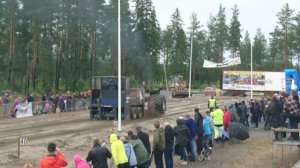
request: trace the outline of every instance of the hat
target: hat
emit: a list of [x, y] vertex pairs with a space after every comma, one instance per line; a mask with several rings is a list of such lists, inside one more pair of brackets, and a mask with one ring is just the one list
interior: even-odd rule
[[78, 154], [77, 154], [73, 156], [73, 159], [76, 163], [82, 160], [80, 155]]

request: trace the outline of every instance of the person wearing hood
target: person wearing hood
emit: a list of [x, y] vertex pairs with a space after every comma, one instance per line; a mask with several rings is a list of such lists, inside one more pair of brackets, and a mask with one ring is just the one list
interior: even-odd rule
[[230, 104], [228, 107], [228, 109], [231, 114], [231, 122], [239, 122], [239, 120], [240, 120], [238, 116], [237, 111], [233, 104]]
[[47, 148], [49, 153], [49, 154], [45, 156], [41, 159], [39, 164], [39, 168], [59, 168], [66, 167], [68, 164], [62, 152], [57, 148], [55, 143], [49, 143]]
[[136, 155], [137, 164], [137, 168], [148, 168], [148, 165], [149, 155], [144, 145], [140, 139], [135, 135], [134, 135], [132, 131], [129, 131], [128, 134], [129, 139], [129, 143], [131, 144]]
[[75, 163], [76, 168], [90, 168], [90, 166], [86, 161], [82, 160], [80, 155], [78, 154], [77, 154], [73, 156], [73, 159]]
[[92, 148], [89, 152], [86, 158], [87, 163], [88, 162], [92, 161], [93, 168], [108, 168], [107, 159], [107, 158], [111, 158], [112, 156], [109, 150], [105, 147], [103, 147], [101, 146], [98, 138], [94, 138], [92, 142]]
[[155, 131], [153, 137], [153, 141], [152, 150], [154, 154], [154, 159], [156, 167], [157, 168], [163, 168], [163, 162], [162, 157], [163, 159], [163, 153], [165, 149], [165, 138], [164, 131], [162, 127], [160, 127], [160, 125], [159, 121], [157, 121], [154, 123]]
[[165, 149], [164, 154], [166, 166], [166, 168], [173, 168], [173, 157], [172, 157], [174, 142], [174, 134], [173, 129], [168, 122], [165, 122], [164, 125], [165, 141]]
[[178, 146], [181, 157], [181, 161], [180, 164], [185, 165], [187, 164], [186, 147], [190, 139], [190, 133], [188, 128], [183, 124], [183, 120], [179, 118], [176, 120], [177, 126], [174, 127], [174, 135], [176, 139], [176, 144], [174, 145]]
[[223, 127], [223, 118], [224, 114], [222, 110], [217, 106], [215, 110], [210, 114], [212, 119], [213, 119], [213, 122], [214, 126], [219, 127]]
[[111, 148], [112, 154], [114, 161], [116, 167], [119, 168], [128, 168], [129, 166], [128, 160], [123, 143], [122, 141], [118, 140], [117, 135], [115, 134], [111, 134], [110, 137]]
[[135, 152], [131, 144], [131, 143], [128, 142], [126, 138], [122, 136], [121, 138], [120, 136], [120, 140], [123, 142], [126, 154], [129, 161], [129, 166], [132, 168], [134, 168], [137, 164], [137, 160]]

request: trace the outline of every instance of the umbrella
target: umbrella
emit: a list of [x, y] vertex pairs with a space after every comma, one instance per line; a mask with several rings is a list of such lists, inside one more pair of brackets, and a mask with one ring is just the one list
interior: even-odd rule
[[245, 140], [249, 138], [249, 132], [248, 128], [244, 126], [244, 125], [240, 123], [239, 123], [236, 122], [232, 123], [229, 125], [230, 135], [231, 138], [234, 138], [238, 140]]

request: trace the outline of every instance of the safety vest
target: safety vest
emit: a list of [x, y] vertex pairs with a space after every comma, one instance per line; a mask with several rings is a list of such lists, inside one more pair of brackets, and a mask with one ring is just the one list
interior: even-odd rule
[[216, 100], [214, 99], [209, 99], [209, 108], [215, 108], [216, 102]]
[[216, 125], [223, 125], [223, 119], [224, 115], [223, 111], [219, 108], [217, 109], [211, 113], [211, 116], [213, 120], [213, 124]]

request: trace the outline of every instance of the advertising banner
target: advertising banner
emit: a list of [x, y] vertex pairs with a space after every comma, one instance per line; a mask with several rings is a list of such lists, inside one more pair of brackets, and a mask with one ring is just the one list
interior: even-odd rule
[[[284, 91], [285, 89], [285, 73], [283, 72], [271, 72], [257, 71], [253, 71], [252, 87], [253, 91]], [[224, 90], [241, 90], [250, 91], [251, 89], [251, 72], [249, 71], [223, 71], [223, 81], [222, 85]]]
[[225, 61], [221, 63], [217, 63], [206, 60], [204, 60], [203, 67], [206, 68], [220, 68], [232, 66], [237, 65], [241, 63], [240, 57], [236, 57], [231, 59], [225, 60]]
[[20, 103], [16, 106], [15, 110], [16, 108], [15, 113], [16, 111], [16, 118], [28, 117], [33, 116], [32, 109], [32, 103]]

